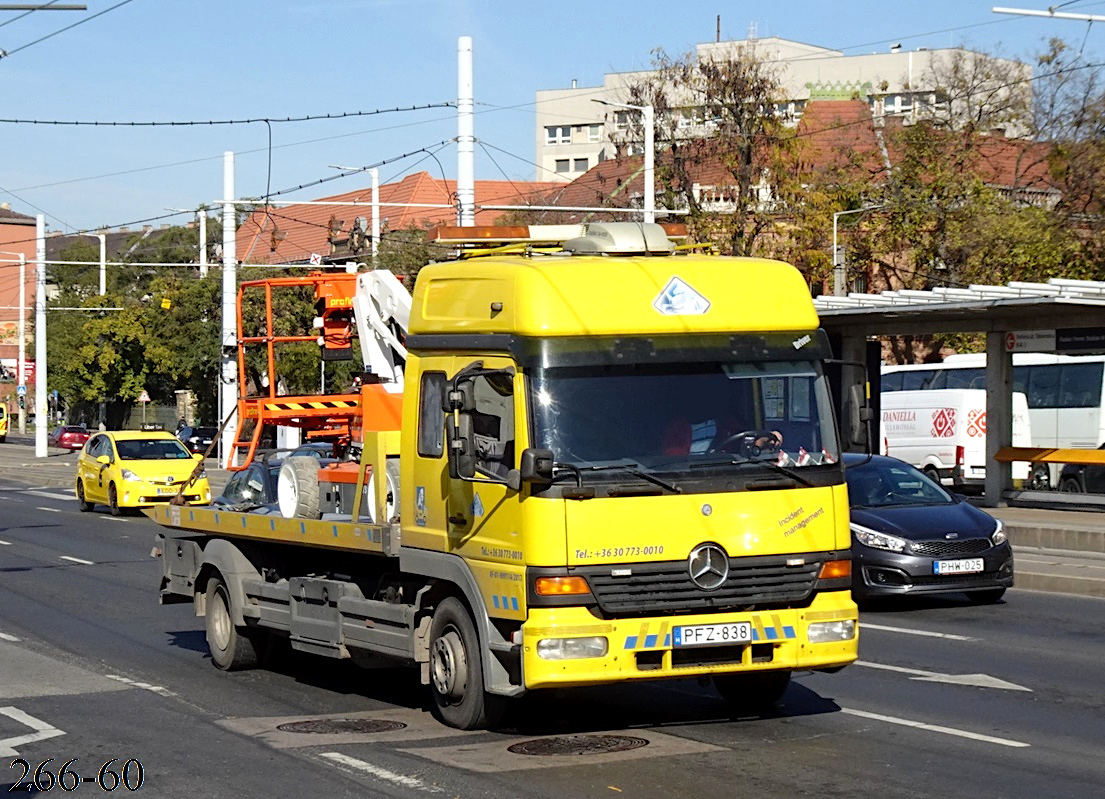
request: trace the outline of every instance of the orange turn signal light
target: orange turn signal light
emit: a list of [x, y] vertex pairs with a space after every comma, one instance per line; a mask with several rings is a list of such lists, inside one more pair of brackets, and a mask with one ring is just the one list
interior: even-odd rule
[[836, 560], [824, 563], [820, 571], [819, 578], [820, 579], [850, 578], [852, 574], [852, 565], [850, 560]]
[[586, 581], [583, 577], [567, 576], [557, 577], [538, 577], [535, 582], [535, 590], [538, 596], [557, 596], [589, 594], [590, 590]]

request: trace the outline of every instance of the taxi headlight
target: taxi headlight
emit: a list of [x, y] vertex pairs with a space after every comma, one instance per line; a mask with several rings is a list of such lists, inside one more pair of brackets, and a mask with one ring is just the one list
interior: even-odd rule
[[142, 481], [142, 478], [132, 471], [124, 468], [121, 473], [123, 480], [129, 481], [140, 482]]
[[809, 623], [807, 635], [810, 643], [826, 643], [852, 640], [855, 636], [855, 620], [840, 620], [829, 622]]
[[545, 639], [538, 640], [537, 653], [541, 659], [550, 660], [562, 660], [601, 657], [607, 654], [608, 648], [607, 638], [600, 636], [594, 637]]
[[993, 545], [997, 546], [1007, 541], [1007, 536], [1004, 530], [1003, 521], [995, 519], [996, 527], [990, 538]]

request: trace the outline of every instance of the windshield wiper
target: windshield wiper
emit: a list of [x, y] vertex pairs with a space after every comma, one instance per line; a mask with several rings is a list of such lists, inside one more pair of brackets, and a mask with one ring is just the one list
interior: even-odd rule
[[623, 471], [633, 476], [663, 488], [673, 493], [682, 493], [681, 489], [676, 485], [662, 479], [646, 471], [638, 463], [621, 463], [619, 464], [612, 464], [588, 466], [571, 466], [570, 468], [580, 473], [587, 472]]
[[815, 484], [794, 470], [780, 465], [772, 460], [735, 459], [731, 458], [701, 463], [692, 463], [692, 467], [713, 467], [721, 465], [730, 465], [742, 467], [753, 466], [761, 466], [786, 476], [808, 487], [813, 487]]

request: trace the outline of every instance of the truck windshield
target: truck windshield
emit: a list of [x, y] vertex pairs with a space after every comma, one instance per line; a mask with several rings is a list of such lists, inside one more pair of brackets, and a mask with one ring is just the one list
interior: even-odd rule
[[555, 460], [581, 467], [631, 461], [649, 470], [689, 472], [701, 468], [722, 468], [754, 462], [797, 468], [840, 462], [826, 380], [814, 361], [656, 363], [621, 365], [592, 365], [536, 368], [531, 375], [534, 446], [553, 450]]

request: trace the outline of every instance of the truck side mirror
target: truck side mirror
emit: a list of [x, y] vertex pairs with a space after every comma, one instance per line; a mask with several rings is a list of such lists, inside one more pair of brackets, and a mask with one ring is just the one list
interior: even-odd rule
[[548, 449], [539, 449], [530, 447], [524, 450], [521, 455], [520, 471], [521, 481], [525, 483], [535, 483], [544, 484], [551, 483], [553, 479], [553, 452]]
[[450, 413], [446, 418], [447, 457], [450, 477], [454, 479], [472, 479], [475, 475], [475, 451], [472, 428], [471, 417], [466, 413]]
[[858, 384], [854, 384], [849, 387], [849, 440], [852, 445], [868, 447], [869, 438], [868, 429], [872, 414], [864, 395], [864, 387]]

